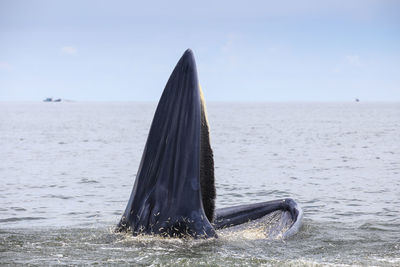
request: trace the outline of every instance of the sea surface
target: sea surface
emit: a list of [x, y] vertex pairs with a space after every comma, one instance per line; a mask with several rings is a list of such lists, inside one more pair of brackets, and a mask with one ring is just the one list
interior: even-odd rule
[[295, 199], [304, 211], [303, 225], [298, 234], [286, 240], [266, 238], [260, 229], [246, 229], [242, 231], [221, 233], [218, 239], [200, 240], [147, 237], [133, 237], [128, 234], [115, 234], [113, 230], [125, 208], [131, 192], [155, 108], [157, 103], [18, 103], [0, 102], [0, 265], [92, 265], [179, 266], [343, 266], [351, 265], [400, 266], [400, 103], [208, 103], [208, 114], [216, 168], [217, 208], [289, 197]]

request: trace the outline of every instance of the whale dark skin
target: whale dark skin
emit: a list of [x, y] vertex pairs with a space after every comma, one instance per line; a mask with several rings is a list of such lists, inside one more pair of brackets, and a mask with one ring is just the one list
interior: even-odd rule
[[210, 142], [208, 124], [205, 103], [198, 79], [196, 65], [192, 51], [188, 49], [179, 60], [168, 81], [158, 104], [149, 133], [131, 195], [124, 213], [117, 227], [117, 231], [130, 231], [135, 235], [141, 234], [160, 235], [166, 237], [185, 237], [204, 238], [217, 237], [216, 230], [240, 224], [257, 219], [279, 210], [290, 213], [290, 224], [293, 232], [299, 227], [302, 213], [293, 199], [285, 199], [239, 206], [215, 210], [216, 191], [215, 186], [213, 153]]

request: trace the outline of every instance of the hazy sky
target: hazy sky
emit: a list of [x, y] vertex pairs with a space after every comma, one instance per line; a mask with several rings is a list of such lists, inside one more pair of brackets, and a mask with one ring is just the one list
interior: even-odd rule
[[207, 101], [353, 101], [355, 97], [370, 101], [400, 101], [400, 1], [373, 0], [303, 1], [111, 1], [38, 1], [0, 0], [0, 101], [25, 100], [39, 101], [46, 97], [54, 97], [86, 101], [157, 101], [173, 68], [186, 48], [192, 48], [196, 58], [200, 81]]

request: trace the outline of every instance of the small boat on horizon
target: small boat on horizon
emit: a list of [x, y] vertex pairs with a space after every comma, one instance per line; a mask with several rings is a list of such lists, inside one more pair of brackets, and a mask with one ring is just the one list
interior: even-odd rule
[[63, 100], [60, 98], [56, 99], [50, 98], [46, 98], [42, 101], [45, 102], [60, 102]]

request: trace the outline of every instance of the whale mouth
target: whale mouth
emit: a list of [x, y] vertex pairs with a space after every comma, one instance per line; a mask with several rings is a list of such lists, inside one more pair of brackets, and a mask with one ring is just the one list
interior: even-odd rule
[[215, 200], [216, 196], [213, 152], [211, 147], [205, 101], [199, 84], [195, 60], [192, 51], [188, 48], [180, 59], [171, 74], [160, 99], [151, 126], [130, 198], [124, 213], [117, 227], [118, 231], [131, 231], [133, 235], [144, 234], [160, 235], [170, 237], [180, 237], [191, 236], [195, 238], [218, 237], [215, 230], [241, 224], [249, 221], [258, 219], [267, 214], [279, 210], [288, 211], [291, 216], [290, 227], [299, 219], [297, 204], [291, 199], [272, 201], [228, 208], [215, 211]]

